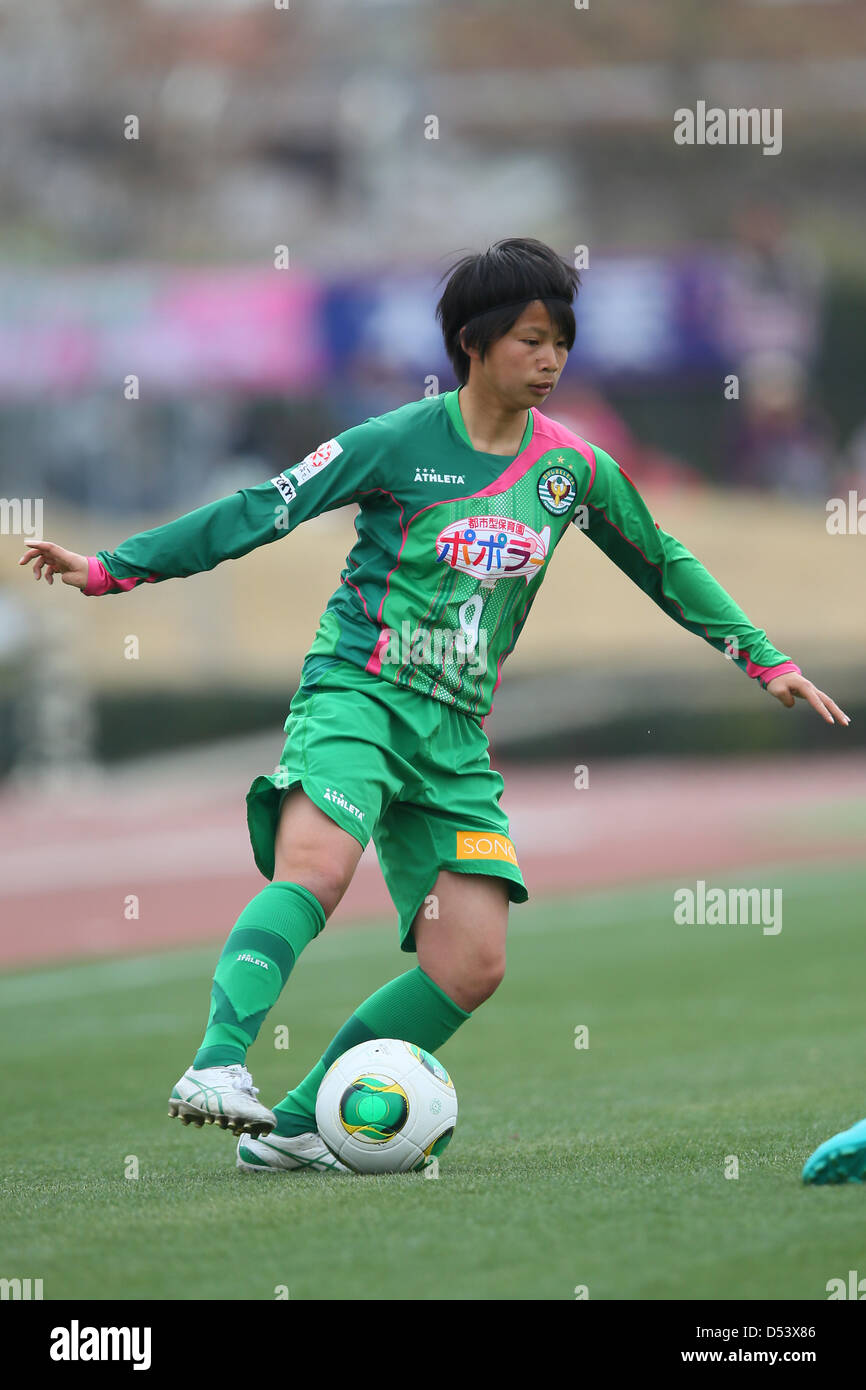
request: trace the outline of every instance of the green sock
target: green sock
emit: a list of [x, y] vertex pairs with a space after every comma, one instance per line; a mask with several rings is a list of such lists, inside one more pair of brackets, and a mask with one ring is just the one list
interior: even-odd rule
[[273, 1109], [278, 1119], [274, 1135], [286, 1137], [316, 1130], [315, 1103], [320, 1084], [331, 1064], [348, 1049], [362, 1042], [380, 1038], [399, 1038], [433, 1052], [443, 1045], [471, 1015], [458, 1006], [419, 966], [388, 983], [362, 1003], [334, 1038], [320, 1060], [303, 1080]]
[[278, 998], [300, 952], [325, 926], [325, 913], [312, 892], [293, 882], [273, 881], [245, 906], [228, 938], [214, 974], [209, 1020], [205, 1034], [192, 1066], [197, 1069], [245, 1062], [246, 1051], [255, 1039], [266, 1016]]

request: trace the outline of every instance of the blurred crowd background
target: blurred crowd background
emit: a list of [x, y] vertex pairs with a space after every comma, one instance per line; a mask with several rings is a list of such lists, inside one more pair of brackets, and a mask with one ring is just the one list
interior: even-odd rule
[[[61, 0], [46, 11], [1, 0], [0, 38], [0, 497], [44, 499], [43, 536], [89, 554], [289, 466], [338, 430], [454, 382], [433, 317], [438, 281], [456, 255], [510, 235], [534, 235], [585, 261], [575, 349], [548, 412], [615, 455], [645, 494], [661, 524], [693, 549], [775, 642], [839, 699], [864, 710], [864, 536], [827, 534], [828, 499], [866, 494], [866, 11], [858, 0], [590, 0], [588, 8], [495, 0], [290, 0]], [[350, 509], [309, 524], [285, 543], [207, 575], [100, 602], [36, 584], [16, 564], [23, 538], [0, 534], [0, 774], [33, 772], [281, 726], [304, 652], [354, 536]], [[611, 754], [789, 747], [824, 736], [817, 720], [776, 718], [752, 684], [671, 623], [579, 537], [553, 570], [513, 661], [490, 727], [494, 744], [512, 756], [561, 748], [563, 737]], [[680, 146], [672, 139], [676, 108], [707, 106], [781, 108], [783, 148]], [[128, 635], [139, 638], [139, 658], [126, 659]]]

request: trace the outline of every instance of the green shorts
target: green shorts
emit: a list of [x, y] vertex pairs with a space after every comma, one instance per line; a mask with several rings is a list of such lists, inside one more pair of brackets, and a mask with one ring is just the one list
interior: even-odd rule
[[248, 826], [256, 865], [267, 879], [273, 879], [276, 833], [282, 800], [290, 789], [300, 784], [308, 798], [364, 847], [372, 836], [387, 887], [399, 915], [401, 950], [416, 951], [411, 924], [430, 893], [440, 870], [498, 876], [508, 881], [510, 900], [523, 903], [528, 897], [509, 832], [508, 818], [498, 805], [505, 783], [490, 766], [487, 737], [476, 720], [432, 698], [393, 684], [344, 661], [326, 669], [313, 688], [302, 688], [293, 698], [285, 725], [287, 739], [276, 771], [255, 778], [247, 797]]

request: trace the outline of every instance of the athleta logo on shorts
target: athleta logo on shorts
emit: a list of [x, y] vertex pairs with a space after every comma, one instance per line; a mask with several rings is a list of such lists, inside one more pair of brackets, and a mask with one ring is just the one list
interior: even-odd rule
[[290, 470], [299, 486], [318, 474], [343, 451], [341, 446], [335, 438], [322, 444], [314, 451], [308, 455], [296, 466]]
[[457, 846], [456, 859], [461, 860], [496, 860], [510, 863], [518, 868], [518, 863], [515, 849], [510, 839], [503, 835], [472, 831], [470, 832], [457, 832]]
[[440, 474], [426, 469], [417, 468], [415, 472], [414, 482], [429, 482], [461, 485], [465, 485], [465, 477], [461, 475]]
[[539, 573], [547, 557], [551, 532], [547, 525], [540, 534], [529, 526], [510, 518], [491, 516], [473, 516], [454, 522], [442, 530], [436, 540], [438, 561], [489, 584], [499, 578], [525, 578], [527, 583]]
[[364, 818], [364, 812], [348, 801], [344, 794], [330, 787], [326, 787], [323, 794], [324, 799], [338, 806], [342, 809], [352, 814], [362, 821]]

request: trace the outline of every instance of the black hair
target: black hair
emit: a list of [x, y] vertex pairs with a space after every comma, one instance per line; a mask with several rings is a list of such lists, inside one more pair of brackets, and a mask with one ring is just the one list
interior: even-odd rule
[[576, 327], [572, 301], [580, 286], [579, 272], [548, 246], [534, 238], [513, 238], [497, 242], [485, 252], [466, 254], [445, 272], [449, 279], [436, 308], [447, 352], [460, 385], [465, 385], [469, 377], [470, 360], [461, 344], [478, 349], [482, 360], [493, 343], [508, 333], [530, 302], [541, 300], [571, 350], [575, 341]]

